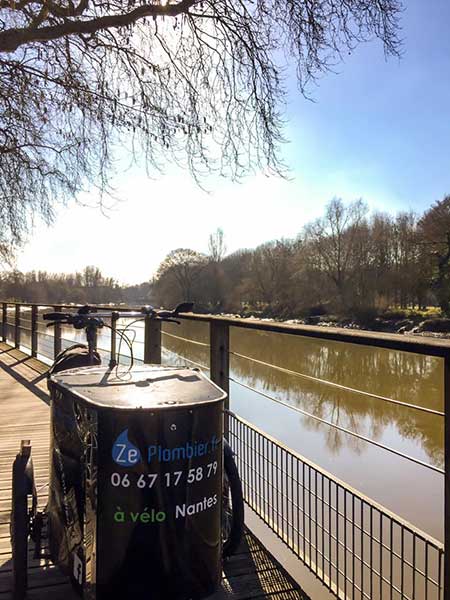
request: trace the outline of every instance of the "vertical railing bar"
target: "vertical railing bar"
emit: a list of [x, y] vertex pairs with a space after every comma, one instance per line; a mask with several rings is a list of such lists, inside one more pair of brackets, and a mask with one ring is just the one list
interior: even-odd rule
[[308, 492], [309, 490], [308, 499], [308, 526], [309, 548], [309, 563], [312, 567], [312, 493], [311, 488], [312, 484], [311, 477], [311, 466], [308, 465]]
[[277, 500], [277, 516], [278, 528], [283, 538], [284, 532], [284, 522], [282, 514], [284, 502], [283, 498], [283, 494], [280, 495], [280, 491], [282, 488], [283, 457], [283, 450], [277, 447], [277, 458], [276, 460], [277, 478], [276, 494]]
[[[116, 337], [117, 333], [117, 318], [114, 317], [114, 313], [112, 313], [111, 318], [111, 323], [110, 354], [110, 358], [109, 365], [112, 370], [117, 364], [117, 350], [116, 345], [117, 341]], [[144, 356], [145, 354], [145, 324], [144, 326]]]
[[344, 597], [347, 598], [347, 491], [343, 487], [344, 495]]
[[340, 551], [339, 542], [339, 488], [338, 484], [334, 481], [336, 492], [336, 568], [337, 590], [338, 595], [339, 593], [339, 549]]
[[425, 600], [428, 600], [428, 587], [429, 589], [428, 582], [428, 544], [429, 543], [425, 542]]
[[252, 486], [253, 492], [252, 501], [253, 505], [256, 505], [256, 501], [257, 497], [256, 492], [256, 463], [254, 459], [255, 445], [255, 437], [256, 433], [253, 429], [252, 432], [252, 438], [251, 453], [252, 459], [251, 457], [252, 473]]
[[277, 478], [278, 474], [276, 468], [277, 455], [278, 449], [276, 445], [273, 445], [272, 448], [271, 466], [272, 480], [272, 491], [273, 513], [273, 524], [279, 534], [278, 523], [278, 516], [277, 493]]
[[315, 476], [314, 478], [315, 484], [314, 482], [315, 488], [315, 512], [314, 516], [315, 524], [315, 538], [316, 554], [315, 563], [316, 567], [316, 571], [318, 571], [319, 567], [318, 563], [319, 559], [318, 550], [318, 473], [316, 469], [314, 472]]
[[355, 519], [355, 496], [352, 492], [352, 521], [351, 525], [352, 531], [352, 600], [354, 600], [355, 592], [355, 554], [356, 556], [355, 547], [355, 525], [354, 527]]
[[266, 437], [265, 442], [265, 449], [264, 453], [265, 461], [265, 471], [266, 475], [265, 475], [267, 494], [266, 492], [267, 502], [267, 509], [266, 511], [267, 519], [271, 519], [271, 515], [272, 505], [270, 500], [271, 498], [271, 484], [270, 455], [270, 451], [269, 442]]
[[[292, 548], [296, 547], [295, 546], [295, 513], [294, 504], [295, 506], [294, 499], [294, 456], [290, 453], [290, 470], [291, 478], [290, 476], [291, 482], [291, 500], [290, 504], [291, 508], [291, 526], [290, 537], [292, 540]], [[298, 545], [297, 548], [299, 550]]]
[[31, 356], [36, 358], [38, 349], [38, 305], [32, 305], [31, 310]]
[[382, 591], [383, 579], [382, 575], [383, 571], [383, 515], [380, 510], [379, 515], [380, 513], [380, 600], [382, 599]]
[[302, 462], [303, 472], [303, 559], [306, 565], [306, 483], [305, 479], [306, 475], [305, 476], [306, 464]]
[[324, 476], [325, 475], [321, 474], [321, 479], [322, 503], [321, 501], [322, 509], [322, 559], [323, 557], [322, 564], [322, 577], [325, 578], [325, 523], [324, 521], [325, 517], [325, 513], [324, 490]]
[[259, 475], [259, 484], [260, 498], [259, 502], [262, 502], [262, 507], [265, 515], [266, 511], [265, 499], [266, 497], [264, 493], [265, 486], [264, 475], [264, 459], [262, 455], [261, 445], [262, 437], [258, 432], [258, 455], [259, 461], [258, 459], [259, 469], [258, 471]]
[[275, 522], [275, 517], [274, 496], [274, 490], [273, 469], [273, 451], [274, 447], [271, 443], [270, 450], [270, 458], [269, 462], [270, 468], [270, 479], [271, 477], [270, 485], [271, 507], [272, 509], [271, 520], [274, 526]]
[[261, 483], [262, 483], [261, 501], [262, 503], [262, 513], [267, 516], [267, 490], [266, 479], [265, 448], [265, 438], [260, 435], [260, 471], [262, 479]]
[[361, 596], [361, 600], [363, 600], [364, 594], [364, 503], [360, 498], [360, 512], [361, 534], [361, 589], [362, 591]]
[[275, 491], [276, 507], [276, 519], [278, 532], [282, 531], [282, 525], [280, 529], [280, 496], [278, 492], [280, 488], [280, 480], [279, 482], [280, 469], [278, 468], [279, 460], [279, 456], [282, 456], [279, 446], [275, 446], [275, 462], [273, 466], [275, 470], [276, 475], [275, 480], [275, 488], [274, 493]]
[[14, 328], [15, 326], [14, 333], [14, 344], [15, 348], [19, 348], [20, 346], [20, 340], [21, 334], [20, 329], [21, 307], [20, 303], [16, 303], [15, 306], [15, 315]]
[[286, 451], [285, 459], [286, 467], [286, 497], [285, 501], [286, 505], [287, 525], [287, 535], [290, 542], [290, 548], [294, 549], [293, 534], [293, 524], [292, 513], [289, 509], [294, 500], [289, 488], [289, 483], [293, 478], [293, 474], [291, 466], [292, 460], [292, 455]]
[[245, 428], [245, 450], [246, 472], [246, 478], [247, 486], [246, 484], [247, 492], [247, 496], [250, 500], [251, 498], [251, 482], [250, 480], [251, 474], [249, 462], [249, 433], [248, 428]]
[[246, 460], [248, 472], [248, 488], [249, 502], [252, 503], [253, 501], [252, 477], [252, 470], [250, 461], [251, 459], [251, 448], [250, 443], [252, 430], [246, 427]]
[[239, 439], [242, 441], [240, 447], [240, 456], [242, 456], [242, 467], [243, 485], [243, 489], [244, 497], [247, 501], [247, 477], [246, 452], [246, 448], [245, 439], [243, 431], [243, 422], [238, 422]]
[[370, 543], [369, 547], [370, 565], [370, 596], [372, 599], [373, 595], [373, 508], [374, 507], [370, 506]]
[[413, 567], [412, 588], [412, 597], [415, 598], [416, 576], [416, 536], [413, 532], [412, 537], [413, 535], [412, 561]]
[[[54, 357], [56, 360], [56, 358], [61, 351], [61, 325], [59, 322], [55, 322], [54, 327], [53, 325], [54, 339]], [[61, 307], [59, 306], [53, 306], [54, 311], [57, 312], [61, 312]]]
[[328, 545], [329, 559], [329, 581], [331, 587], [332, 579], [332, 522], [332, 512], [331, 510], [332, 500], [331, 501], [332, 496], [331, 491], [332, 483], [330, 478], [328, 478], [328, 513], [329, 535]]
[[401, 600], [405, 599], [404, 598], [404, 528], [402, 524], [401, 526], [401, 578], [401, 582], [400, 586], [401, 592]]
[[390, 600], [393, 600], [393, 576], [394, 578], [393, 569], [393, 551], [394, 547], [393, 534], [394, 529], [393, 528], [393, 521], [391, 518], [390, 523]]
[[2, 341], [5, 342], [7, 341], [7, 309], [8, 305], [5, 301], [2, 304]]

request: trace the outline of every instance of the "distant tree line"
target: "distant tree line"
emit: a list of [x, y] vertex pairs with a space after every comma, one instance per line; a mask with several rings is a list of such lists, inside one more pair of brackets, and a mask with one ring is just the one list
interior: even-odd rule
[[410, 212], [400, 212], [395, 215], [377, 212], [370, 214], [364, 202], [360, 200], [346, 205], [341, 199], [335, 198], [328, 204], [322, 217], [305, 225], [296, 238], [269, 241], [253, 249], [242, 249], [227, 255], [224, 232], [220, 229], [210, 235], [207, 254], [188, 248], [179, 248], [170, 252], [162, 262], [152, 280], [133, 286], [122, 286], [112, 278], [103, 276], [98, 268], [91, 266], [76, 274], [52, 274], [45, 272], [21, 273], [13, 270], [0, 275], [0, 297], [4, 299], [43, 303], [103, 303], [154, 304], [158, 306], [172, 306], [184, 300], [194, 301], [199, 311], [246, 313], [250, 312], [277, 317], [290, 318], [329, 313], [352, 317], [381, 312], [391, 307], [423, 309], [430, 305], [440, 307], [443, 314], [450, 315], [450, 195], [434, 204], [421, 215]]
[[292, 317], [330, 312], [352, 316], [393, 307], [422, 309], [430, 305], [438, 305], [446, 315], [450, 308], [450, 195], [432, 205], [422, 216], [411, 212], [400, 212], [394, 216], [378, 212], [369, 215], [367, 206], [361, 200], [345, 205], [341, 199], [335, 198], [328, 204], [322, 217], [306, 225], [295, 239], [283, 239], [267, 242], [254, 249], [245, 249], [226, 255], [223, 231], [219, 230], [210, 236], [208, 255], [182, 248], [172, 251], [161, 264], [154, 280], [153, 295], [159, 305], [173, 305], [182, 300], [192, 300], [205, 310], [232, 312], [259, 311], [268, 316]]
[[83, 271], [72, 274], [54, 274], [43, 271], [35, 271], [24, 273], [17, 271], [6, 272], [0, 275], [0, 296], [2, 300], [11, 300], [44, 304], [61, 303], [85, 303], [100, 304], [125, 302], [131, 304], [148, 303], [151, 284], [147, 282], [132, 286], [120, 286], [118, 282], [110, 277], [105, 277], [97, 267], [87, 266]]

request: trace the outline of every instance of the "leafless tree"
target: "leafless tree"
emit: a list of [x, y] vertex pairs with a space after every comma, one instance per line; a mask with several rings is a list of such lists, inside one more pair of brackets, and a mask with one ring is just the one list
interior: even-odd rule
[[116, 149], [125, 147], [135, 158], [141, 157], [149, 169], [162, 169], [171, 162], [187, 166], [198, 181], [211, 172], [237, 179], [256, 168], [281, 173], [278, 146], [282, 139], [282, 107], [285, 74], [283, 52], [295, 61], [300, 88], [303, 92], [308, 82], [335, 64], [342, 52], [352, 51], [358, 42], [377, 37], [382, 40], [387, 54], [399, 53], [398, 22], [401, 0], [290, 0], [260, 0], [254, 3], [235, 0], [0, 0], [0, 221], [4, 236], [19, 241], [36, 213], [51, 221], [54, 202], [73, 197], [92, 183], [107, 192]]
[[206, 257], [202, 254], [193, 250], [184, 248], [179, 248], [169, 253], [159, 266], [155, 279], [155, 285], [157, 297], [164, 296], [165, 303], [167, 300], [167, 290], [172, 289], [170, 296], [171, 303], [185, 301], [189, 301], [195, 299], [194, 286], [207, 262]]
[[220, 263], [224, 257], [226, 253], [226, 246], [224, 238], [224, 233], [222, 229], [218, 228], [214, 233], [210, 234], [208, 242], [209, 257], [212, 262], [216, 263]]
[[419, 222], [419, 243], [431, 259], [432, 265], [432, 270], [431, 283], [438, 299], [439, 304], [442, 310], [446, 315], [450, 315], [450, 196], [446, 196], [445, 198], [433, 204], [431, 208], [426, 211]]
[[312, 247], [320, 264], [320, 268], [329, 278], [335, 284], [342, 306], [348, 306], [348, 302], [352, 300], [349, 296], [349, 280], [355, 273], [354, 264], [355, 252], [358, 243], [360, 227], [368, 208], [361, 199], [346, 206], [340, 198], [334, 198], [327, 206], [325, 216], [307, 225], [304, 229], [304, 238]]

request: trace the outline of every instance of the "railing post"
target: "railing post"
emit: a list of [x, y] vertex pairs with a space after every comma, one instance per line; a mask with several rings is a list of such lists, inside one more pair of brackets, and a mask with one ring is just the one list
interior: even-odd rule
[[210, 372], [212, 380], [227, 393], [227, 399], [225, 409], [229, 409], [229, 325], [217, 319], [210, 320]]
[[[56, 359], [57, 355], [61, 352], [61, 324], [57, 321], [54, 326], [54, 358]], [[61, 307], [59, 306], [54, 306], [53, 308], [55, 312], [61, 312]]]
[[444, 493], [445, 497], [444, 514], [445, 541], [444, 568], [444, 600], [450, 600], [450, 354], [447, 354], [444, 359], [444, 401], [445, 423], [444, 446], [445, 470], [445, 482]]
[[[109, 367], [114, 368], [117, 364], [117, 353], [116, 344], [117, 324], [117, 320], [112, 314], [111, 321], [111, 335], [110, 356]], [[120, 356], [119, 359], [120, 362]]]
[[20, 346], [20, 313], [21, 305], [19, 304], [15, 304], [15, 323], [14, 338], [14, 342], [15, 348], [19, 348]]
[[38, 341], [38, 331], [37, 327], [38, 315], [38, 308], [35, 304], [31, 308], [31, 357], [37, 357]]
[[161, 322], [150, 318], [148, 315], [145, 319], [144, 340], [144, 364], [161, 364]]
[[6, 343], [7, 337], [7, 303], [3, 302], [2, 305], [2, 341]]

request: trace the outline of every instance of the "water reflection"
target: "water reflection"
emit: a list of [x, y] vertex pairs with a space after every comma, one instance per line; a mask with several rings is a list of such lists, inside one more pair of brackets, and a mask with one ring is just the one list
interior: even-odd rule
[[[300, 415], [236, 384], [231, 383], [231, 407], [238, 414], [343, 480], [441, 540], [443, 533], [443, 477], [438, 473], [431, 471], [319, 422], [315, 419]], [[232, 328], [230, 337], [231, 351], [311, 376], [435, 410], [443, 411], [443, 363], [439, 358], [327, 341]], [[231, 377], [293, 406], [441, 468], [444, 462], [443, 447], [444, 421], [442, 417], [391, 403], [359, 393], [342, 390], [272, 369], [246, 359], [231, 355]], [[169, 363], [177, 354], [208, 365], [209, 348], [193, 345], [165, 335], [163, 341]], [[187, 322], [179, 326], [165, 326], [165, 330], [180, 337], [208, 342], [208, 329], [202, 324]]]
[[[233, 328], [231, 332], [231, 351], [317, 378], [435, 410], [443, 410], [443, 364], [440, 358], [334, 342], [320, 341], [283, 334], [276, 334]], [[442, 467], [444, 462], [443, 445], [444, 421], [442, 417], [401, 406], [358, 393], [327, 386], [320, 382], [297, 377], [236, 356], [231, 357], [231, 375], [237, 380], [323, 419], [372, 439], [380, 440], [388, 427], [395, 426], [400, 437], [413, 441], [433, 465]], [[311, 429], [323, 431], [329, 452], [338, 453], [345, 444], [359, 455], [366, 446], [364, 442], [305, 416], [302, 424]], [[209, 349], [186, 343], [177, 338], [164, 336], [164, 346], [173, 354], [183, 355], [199, 363], [208, 364]], [[200, 328], [194, 322], [186, 322], [176, 329], [169, 327], [168, 331], [180, 337], [207, 342], [207, 325]]]

